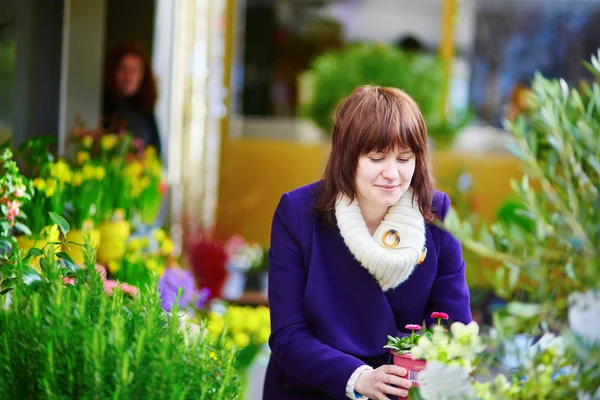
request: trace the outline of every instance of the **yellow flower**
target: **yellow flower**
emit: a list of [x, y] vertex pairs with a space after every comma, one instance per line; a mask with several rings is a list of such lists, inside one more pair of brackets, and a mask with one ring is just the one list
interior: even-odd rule
[[270, 327], [264, 326], [258, 331], [257, 337], [257, 341], [261, 344], [267, 343], [270, 336]]
[[150, 185], [150, 181], [148, 177], [144, 176], [139, 183], [140, 187], [140, 192], [144, 190]]
[[87, 136], [83, 138], [82, 143], [84, 147], [84, 148], [88, 149], [92, 147], [93, 143], [93, 139], [91, 136]]
[[56, 178], [60, 182], [65, 182], [69, 183], [71, 181], [72, 173], [68, 164], [64, 160], [60, 160], [50, 166], [50, 173], [52, 177]]
[[152, 258], [151, 258], [147, 260], [146, 259], [145, 265], [148, 270], [152, 272], [161, 272], [159, 271], [163, 268], [161, 266], [156, 259]]
[[136, 161], [129, 163], [124, 167], [122, 172], [122, 176], [126, 177], [135, 178], [140, 176], [143, 170], [143, 168], [142, 164]]
[[117, 140], [118, 140], [117, 136], [113, 134], [109, 135], [104, 135], [101, 139], [101, 145], [102, 149], [107, 150], [111, 150], [117, 144]]
[[129, 241], [128, 246], [128, 251], [132, 252], [136, 252], [142, 249], [143, 242], [142, 242], [141, 238], [133, 238]]
[[218, 336], [222, 331], [224, 327], [225, 323], [223, 316], [217, 313], [213, 312], [212, 311], [209, 315], [209, 322], [207, 328], [210, 334], [214, 336]]
[[157, 151], [155, 147], [153, 146], [149, 146], [145, 149], [144, 158], [147, 159], [156, 158], [157, 156]]
[[174, 247], [173, 243], [170, 239], [166, 238], [160, 246], [160, 251], [163, 256], [167, 256], [172, 254]]
[[152, 232], [152, 236], [157, 242], [162, 243], [166, 238], [166, 234], [163, 229], [158, 228], [153, 231]]
[[52, 197], [55, 193], [57, 185], [57, 182], [54, 180], [52, 179], [47, 181], [45, 187], [45, 191], [46, 197]]
[[233, 337], [233, 341], [236, 347], [241, 349], [246, 347], [249, 345], [250, 341], [249, 335], [243, 332], [237, 332]]
[[95, 178], [94, 177], [96, 176], [96, 168], [92, 165], [87, 164], [89, 165], [83, 165], [83, 175], [86, 180], [90, 180]]
[[97, 166], [95, 169], [95, 176], [96, 180], [103, 180], [106, 174], [105, 170], [103, 166]]
[[80, 186], [83, 181], [83, 174], [79, 172], [77, 172], [73, 174], [72, 184], [76, 187]]
[[35, 178], [33, 182], [34, 188], [40, 191], [42, 191], [45, 189], [46, 185], [46, 183], [44, 179], [40, 178]]
[[120, 264], [116, 261], [112, 260], [114, 261], [109, 261], [107, 266], [110, 273], [111, 272], [113, 274], [117, 272], [120, 268]]
[[76, 160], [78, 164], [82, 164], [89, 160], [90, 158], [90, 156], [88, 152], [83, 151], [79, 151], [76, 156]]

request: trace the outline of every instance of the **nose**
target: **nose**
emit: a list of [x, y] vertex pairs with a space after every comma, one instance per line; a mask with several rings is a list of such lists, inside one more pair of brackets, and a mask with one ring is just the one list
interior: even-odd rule
[[386, 162], [384, 169], [382, 172], [382, 176], [386, 179], [392, 181], [396, 180], [399, 176], [399, 174], [395, 161], [393, 162]]

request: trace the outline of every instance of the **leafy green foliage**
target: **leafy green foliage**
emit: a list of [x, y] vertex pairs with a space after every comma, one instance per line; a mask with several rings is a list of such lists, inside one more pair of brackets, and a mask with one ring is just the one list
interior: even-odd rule
[[[418, 341], [421, 337], [420, 335], [413, 334], [401, 338], [388, 335], [388, 344], [383, 348], [393, 349], [399, 354], [405, 354], [409, 353], [412, 348], [417, 345]], [[423, 336], [426, 337], [430, 340], [432, 339], [432, 331], [426, 331]]]
[[301, 109], [301, 114], [307, 117], [329, 135], [332, 125], [331, 115], [334, 107], [341, 99], [349, 95], [357, 86], [367, 84], [396, 87], [403, 90], [413, 97], [422, 111], [430, 136], [439, 147], [447, 147], [454, 141], [457, 132], [467, 125], [472, 116], [466, 111], [445, 120], [441, 114], [442, 88], [442, 62], [435, 57], [424, 55], [405, 53], [398, 49], [382, 44], [359, 44], [340, 52], [331, 52], [321, 55], [313, 62], [310, 72], [313, 80], [311, 100]]
[[[509, 298], [518, 286], [525, 291], [531, 301], [541, 301], [563, 297], [570, 292], [598, 286], [600, 281], [600, 158], [600, 84], [582, 82], [579, 89], [570, 88], [563, 80], [548, 80], [537, 74], [533, 82], [530, 99], [530, 111], [513, 122], [505, 122], [515, 141], [509, 150], [525, 164], [527, 174], [520, 181], [510, 182], [517, 200], [510, 205], [510, 218], [505, 210], [497, 223], [476, 232], [472, 224], [461, 221], [455, 213], [451, 213], [444, 224], [460, 238], [465, 246], [478, 254], [503, 261], [505, 268], [498, 269], [495, 285], [501, 295]], [[595, 71], [600, 77], [600, 70]]]
[[496, 271], [495, 288], [504, 298], [513, 299], [517, 293], [522, 301], [513, 301], [504, 309], [495, 314], [491, 339], [499, 344], [518, 333], [525, 333], [532, 337], [541, 333], [560, 333], [565, 342], [554, 346], [538, 346], [512, 378], [498, 377], [495, 381], [476, 385], [481, 399], [540, 399], [591, 398], [598, 395], [600, 383], [600, 342], [584, 343], [581, 331], [575, 332], [567, 321], [573, 309], [572, 294], [596, 292], [600, 289], [600, 129], [600, 50], [588, 66], [596, 76], [596, 81], [581, 83], [578, 88], [570, 88], [564, 80], [549, 80], [536, 73], [528, 101], [530, 109], [515, 121], [504, 123], [515, 139], [509, 150], [523, 162], [527, 172], [521, 180], [511, 182], [515, 197], [501, 212], [499, 220], [491, 226], [477, 229], [471, 223], [461, 220], [455, 212], [449, 212], [443, 224], [461, 240], [463, 245], [479, 255], [501, 261], [504, 266]]
[[[105, 292], [103, 280], [94, 268], [94, 254], [89, 248], [85, 256], [87, 268], [63, 269], [54, 256], [52, 246], [47, 246], [40, 263], [42, 270], [40, 274], [22, 265], [16, 271], [9, 306], [0, 308], [0, 398], [30, 399], [43, 398], [132, 399], [238, 399], [239, 380], [235, 370], [233, 353], [226, 349], [223, 337], [209, 339], [205, 325], [201, 325], [196, 333], [179, 319], [177, 307], [170, 315], [163, 311], [155, 281], [149, 291], [132, 298], [127, 297], [117, 288], [111, 297]], [[67, 276], [73, 277], [75, 284], [66, 284], [63, 279]]]

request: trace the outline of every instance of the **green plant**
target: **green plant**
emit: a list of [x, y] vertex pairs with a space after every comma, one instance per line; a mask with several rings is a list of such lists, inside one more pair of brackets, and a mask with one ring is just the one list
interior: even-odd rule
[[26, 234], [30, 234], [29, 228], [21, 222], [25, 216], [21, 212], [21, 208], [31, 200], [32, 189], [30, 181], [19, 173], [19, 169], [13, 158], [13, 153], [7, 146], [3, 146], [0, 150], [0, 255], [12, 249], [16, 243], [13, 236], [14, 229]]
[[458, 113], [445, 120], [441, 113], [442, 85], [442, 63], [436, 57], [425, 55], [406, 53], [393, 47], [381, 44], [358, 44], [339, 52], [328, 52], [318, 57], [311, 65], [310, 73], [312, 80], [312, 92], [310, 100], [301, 107], [301, 114], [311, 120], [328, 135], [331, 131], [332, 122], [331, 114], [334, 107], [341, 99], [347, 96], [359, 85], [368, 84], [400, 88], [412, 96], [418, 104], [423, 114], [431, 139], [440, 147], [447, 147], [452, 144], [458, 131], [467, 125], [471, 117], [467, 111]]
[[[463, 245], [479, 255], [501, 261], [504, 265], [497, 270], [494, 285], [499, 294], [512, 301], [517, 293], [523, 301], [509, 303], [508, 307], [494, 315], [494, 341], [498, 343], [518, 333], [533, 335], [550, 332], [561, 333], [577, 351], [566, 352], [564, 364], [555, 365], [548, 360], [543, 349], [538, 351], [531, 368], [523, 367], [519, 370], [532, 384], [519, 384], [520, 376], [492, 384], [507, 390], [499, 398], [591, 398], [598, 395], [600, 362], [600, 338], [596, 335], [596, 343], [580, 344], [583, 331], [575, 328], [569, 320], [574, 313], [573, 296], [599, 293], [600, 287], [600, 108], [600, 50], [589, 65], [596, 78], [593, 82], [582, 82], [578, 88], [570, 88], [564, 80], [549, 80], [536, 73], [528, 101], [529, 109], [515, 121], [504, 123], [515, 139], [510, 149], [524, 164], [527, 173], [522, 180], [511, 182], [516, 199], [502, 218], [490, 227], [476, 231], [470, 223], [462, 221], [453, 210], [446, 217], [444, 225], [458, 237]], [[570, 373], [553, 375], [568, 363]], [[523, 388], [531, 388], [530, 395], [523, 395]]]
[[[203, 322], [195, 334], [189, 326], [185, 326], [179, 318], [177, 305], [169, 315], [163, 311], [156, 284], [146, 293], [142, 293], [132, 298], [125, 296], [121, 290], [115, 290], [112, 295], [107, 294], [101, 278], [94, 268], [95, 256], [89, 246], [86, 251], [86, 268], [78, 268], [59, 253], [60, 261], [55, 260], [52, 244], [42, 249], [31, 249], [27, 257], [42, 255], [40, 273], [28, 268], [23, 261], [15, 273], [9, 307], [0, 307], [0, 398], [34, 399], [38, 398], [139, 399], [239, 399], [239, 380], [235, 370], [233, 353], [225, 347], [224, 335], [211, 339]], [[66, 236], [70, 226], [60, 216], [52, 215], [53, 219]], [[65, 282], [67, 276], [74, 280], [73, 285]]]
[[411, 335], [402, 337], [393, 337], [388, 334], [388, 344], [383, 347], [394, 350], [399, 354], [407, 354], [411, 353], [412, 348], [418, 344], [420, 337], [432, 338], [432, 331], [427, 331], [422, 335], [415, 334], [415, 330], [420, 330], [422, 326], [409, 324], [405, 328], [412, 330]]

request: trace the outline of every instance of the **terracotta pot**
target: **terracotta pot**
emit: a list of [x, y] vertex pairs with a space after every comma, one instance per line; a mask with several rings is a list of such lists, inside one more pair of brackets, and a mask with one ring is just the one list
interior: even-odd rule
[[[419, 372], [425, 368], [426, 364], [426, 360], [417, 359], [413, 359], [410, 353], [406, 354], [399, 354], [394, 350], [392, 350], [393, 357], [395, 365], [405, 368], [408, 372], [407, 378], [411, 381], [413, 387], [418, 387], [417, 377]], [[408, 399], [408, 397], [399, 397], [398, 400], [404, 400]]]

